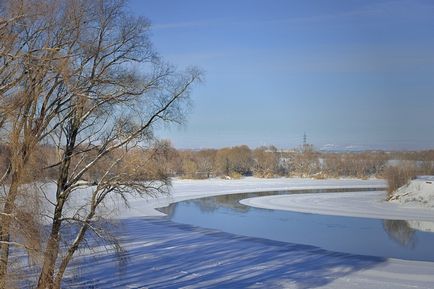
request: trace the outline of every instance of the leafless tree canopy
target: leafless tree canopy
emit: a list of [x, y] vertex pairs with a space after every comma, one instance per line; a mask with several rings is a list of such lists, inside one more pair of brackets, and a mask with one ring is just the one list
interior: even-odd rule
[[[433, 152], [411, 153], [395, 156], [381, 152], [328, 154], [315, 151], [312, 146], [304, 146], [301, 150], [280, 151], [273, 147], [264, 147], [253, 150], [244, 145], [216, 150], [188, 151], [175, 151], [168, 142], [155, 140], [153, 133], [156, 127], [164, 123], [178, 123], [183, 121], [192, 86], [200, 80], [200, 73], [192, 68], [181, 72], [163, 61], [155, 51], [149, 38], [150, 23], [145, 19], [135, 17], [127, 11], [125, 2], [120, 0], [1, 0], [0, 8], [0, 289], [19, 286], [20, 268], [29, 266], [37, 276], [27, 277], [38, 288], [60, 288], [65, 271], [73, 257], [85, 244], [89, 232], [112, 243], [119, 250], [116, 240], [102, 225], [105, 218], [117, 208], [114, 204], [128, 204], [129, 196], [148, 197], [166, 192], [171, 175], [195, 178], [207, 178], [213, 176], [239, 177], [243, 175], [254, 175], [262, 177], [285, 176], [345, 176], [364, 177], [386, 174], [393, 187], [406, 181], [416, 172], [433, 172]], [[417, 170], [385, 172], [387, 160], [398, 157], [408, 158]], [[27, 252], [30, 258], [27, 264], [18, 263], [10, 254], [11, 245]], [[64, 233], [70, 226], [74, 228], [67, 237]], [[48, 234], [40, 228], [48, 223]]]
[[[50, 232], [41, 246], [29, 246], [24, 242], [19, 244], [39, 255], [41, 269], [37, 288], [59, 288], [65, 269], [85, 237], [86, 231], [94, 229], [93, 222], [99, 215], [101, 206], [109, 199], [127, 200], [126, 194], [147, 195], [161, 193], [170, 181], [164, 173], [138, 174], [139, 164], [132, 162], [136, 147], [143, 147], [153, 142], [153, 130], [160, 122], [182, 122], [192, 83], [198, 82], [200, 74], [193, 68], [180, 73], [163, 61], [153, 49], [148, 34], [150, 25], [145, 19], [133, 17], [125, 11], [125, 1], [91, 0], [13, 0], [1, 2], [0, 13], [0, 123], [2, 142], [8, 155], [0, 180], [5, 185], [2, 194], [0, 276], [0, 288], [9, 287], [9, 246], [15, 245], [13, 228], [24, 218], [20, 210], [22, 196], [31, 190], [23, 188], [35, 178], [35, 168], [40, 168], [40, 163], [34, 163], [43, 144], [56, 152], [44, 161], [43, 170], [48, 178], [55, 181], [55, 193], [50, 195], [43, 187], [37, 190], [36, 200], [44, 198], [49, 207]], [[62, 241], [61, 229], [67, 223], [74, 223], [79, 229], [77, 235], [62, 249], [60, 245]]]

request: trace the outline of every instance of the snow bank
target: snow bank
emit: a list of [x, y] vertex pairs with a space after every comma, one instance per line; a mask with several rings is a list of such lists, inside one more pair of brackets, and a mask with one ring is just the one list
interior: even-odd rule
[[241, 200], [242, 204], [260, 208], [282, 210], [340, 216], [360, 217], [371, 218], [397, 220], [412, 220], [419, 221], [434, 222], [434, 215], [432, 209], [424, 208], [412, 208], [404, 207], [398, 204], [385, 201], [386, 192], [349, 192], [347, 193], [332, 193], [310, 194], [282, 195], [258, 197]]
[[412, 220], [407, 222], [409, 226], [409, 227], [415, 230], [423, 231], [428, 232], [434, 232], [434, 222], [420, 221], [416, 221]]
[[[434, 209], [434, 176], [423, 176], [411, 181], [406, 185], [400, 188], [395, 192], [390, 200], [391, 203], [395, 203], [400, 204], [406, 207], [421, 207]], [[432, 212], [434, 215], [434, 210]]]

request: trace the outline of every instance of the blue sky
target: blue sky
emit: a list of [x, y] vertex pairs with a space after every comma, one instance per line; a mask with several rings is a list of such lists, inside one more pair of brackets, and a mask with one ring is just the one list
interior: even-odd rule
[[180, 69], [190, 66], [197, 66], [205, 72], [205, 82], [195, 88], [192, 95], [193, 105], [185, 126], [160, 130], [157, 135], [170, 139], [177, 148], [219, 147], [246, 144], [252, 147], [274, 144], [282, 149], [301, 145], [303, 133], [307, 133], [309, 141], [318, 148], [333, 147], [341, 148], [351, 146], [358, 148], [410, 149], [434, 148], [434, 2], [413, 0], [383, 1], [351, 0], [332, 1], [248, 0], [182, 0], [135, 0], [130, 2], [132, 12], [146, 17], [152, 22], [152, 41], [161, 55]]

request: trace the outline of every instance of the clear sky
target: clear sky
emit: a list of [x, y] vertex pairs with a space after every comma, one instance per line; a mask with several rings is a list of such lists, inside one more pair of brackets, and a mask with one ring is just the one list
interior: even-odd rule
[[170, 139], [177, 148], [219, 147], [246, 144], [252, 147], [273, 144], [282, 148], [293, 147], [301, 144], [303, 133], [307, 133], [309, 142], [319, 148], [352, 146], [359, 148], [410, 149], [434, 148], [434, 1], [412, 0], [383, 1], [355, 0], [325, 1], [285, 0], [134, 0], [129, 3], [133, 12], [146, 17], [152, 22], [152, 42], [163, 57], [181, 69], [187, 66], [199, 66], [205, 73], [205, 82], [193, 90], [193, 106], [186, 125], [160, 131], [159, 136]]

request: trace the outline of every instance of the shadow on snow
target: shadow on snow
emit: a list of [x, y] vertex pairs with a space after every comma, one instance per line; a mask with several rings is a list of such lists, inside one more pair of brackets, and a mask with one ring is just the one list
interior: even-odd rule
[[356, 271], [367, 269], [385, 261], [383, 258], [331, 252], [312, 246], [293, 244], [256, 238], [244, 237], [212, 230], [174, 223], [164, 218], [138, 218], [134, 219], [121, 220], [116, 232], [125, 250], [121, 266], [114, 252], [78, 257], [65, 277], [64, 286], [70, 288], [178, 288], [182, 287], [197, 288], [275, 288], [291, 286], [291, 288], [312, 288], [325, 285], [336, 279]]

